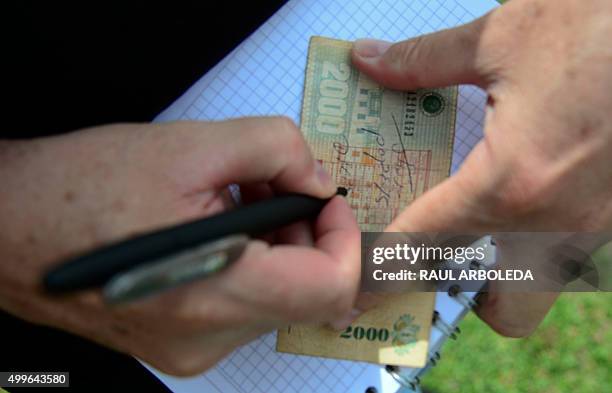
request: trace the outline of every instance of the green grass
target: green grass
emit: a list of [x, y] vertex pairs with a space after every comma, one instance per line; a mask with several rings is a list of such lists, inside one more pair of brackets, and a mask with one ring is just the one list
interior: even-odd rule
[[[434, 393], [466, 392], [485, 393], [597, 393], [612, 392], [612, 292], [602, 293], [566, 293], [562, 295], [536, 332], [530, 337], [523, 339], [511, 339], [498, 336], [474, 315], [469, 315], [461, 324], [462, 333], [457, 341], [451, 341], [443, 347], [441, 362], [423, 378], [423, 388]], [[598, 254], [598, 265], [612, 266], [612, 247]]]

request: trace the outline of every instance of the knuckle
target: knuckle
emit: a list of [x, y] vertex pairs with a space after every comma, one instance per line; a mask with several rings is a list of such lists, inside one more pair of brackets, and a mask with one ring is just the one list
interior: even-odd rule
[[190, 377], [201, 373], [214, 366], [221, 356], [215, 356], [208, 354], [200, 355], [202, 354], [192, 355], [173, 350], [169, 350], [158, 354], [150, 359], [149, 360], [143, 359], [161, 371], [174, 376], [183, 377]]
[[394, 45], [386, 52], [385, 56], [388, 63], [397, 69], [400, 69], [402, 73], [402, 78], [412, 85], [417, 87], [421, 85], [420, 83], [422, 74], [418, 68], [413, 65], [418, 64], [424, 55], [426, 36], [419, 36]]
[[485, 297], [484, 303], [476, 311], [479, 317], [495, 332], [505, 337], [516, 338], [526, 337], [532, 334], [536, 329], [544, 315], [538, 307], [534, 308], [533, 303], [522, 308], [517, 308], [516, 304], [526, 299], [519, 297], [510, 297], [498, 292], [489, 292]]
[[510, 338], [522, 338], [530, 336], [535, 330], [535, 326], [520, 324], [516, 324], [500, 323], [493, 321], [489, 323], [489, 327], [497, 333], [502, 336]]
[[295, 124], [292, 119], [286, 116], [277, 116], [272, 118], [272, 121], [276, 129], [281, 132], [284, 137], [290, 137], [294, 134], [299, 134], [299, 130]]
[[481, 33], [483, 28], [484, 23], [482, 18], [479, 18], [461, 27], [455, 29], [453, 32], [455, 38], [454, 43], [460, 50], [469, 52], [474, 51], [480, 41], [481, 37]]
[[423, 53], [424, 44], [425, 40], [425, 36], [419, 36], [407, 41], [400, 46], [398, 51], [399, 53], [395, 56], [398, 56], [397, 60], [402, 64], [411, 64], [420, 58]]
[[178, 360], [178, 362], [168, 362], [164, 360], [161, 360], [156, 363], [153, 363], [154, 366], [161, 371], [167, 374], [179, 377], [188, 377], [197, 374], [200, 370], [189, 367], [183, 364], [184, 362]]
[[293, 120], [288, 117], [282, 116], [274, 118], [275, 128], [279, 132], [276, 132], [271, 136], [275, 143], [280, 143], [284, 145], [285, 151], [289, 153], [291, 157], [295, 157], [305, 151], [306, 144], [301, 132], [294, 123]]
[[[505, 77], [508, 72], [507, 64], [515, 60], [510, 57], [516, 57], [520, 50], [520, 46], [524, 41], [516, 39], [517, 35], [523, 33], [507, 27], [507, 18], [503, 15], [499, 17], [499, 9], [469, 24], [465, 31], [464, 42], [476, 51], [474, 55], [474, 67], [478, 73], [493, 82]], [[477, 34], [468, 34], [471, 32], [477, 31]], [[470, 39], [475, 41], [470, 43]]]
[[210, 364], [204, 363], [195, 363], [186, 361], [185, 359], [175, 358], [174, 361], [162, 364], [162, 366], [155, 366], [160, 370], [168, 374], [180, 377], [188, 377], [196, 375], [200, 373], [213, 366], [215, 364], [211, 361]]

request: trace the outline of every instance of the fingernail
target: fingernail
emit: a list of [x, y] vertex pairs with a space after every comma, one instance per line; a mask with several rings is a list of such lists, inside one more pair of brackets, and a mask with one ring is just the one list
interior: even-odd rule
[[327, 188], [332, 187], [335, 189], [333, 180], [330, 175], [327, 171], [321, 164], [318, 160], [316, 162], [315, 160], [316, 170], [316, 174], [320, 182], [323, 186]]
[[354, 52], [360, 57], [365, 58], [374, 58], [379, 57], [386, 52], [388, 48], [393, 44], [386, 41], [370, 39], [360, 39], [355, 41], [353, 47]]
[[347, 328], [352, 323], [362, 314], [362, 311], [358, 309], [354, 308], [353, 308], [349, 314], [337, 320], [331, 322], [330, 324], [334, 330], [343, 330]]

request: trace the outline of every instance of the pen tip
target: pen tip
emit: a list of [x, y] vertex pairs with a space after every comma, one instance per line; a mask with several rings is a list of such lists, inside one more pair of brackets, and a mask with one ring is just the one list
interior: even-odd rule
[[348, 190], [346, 188], [342, 187], [338, 187], [337, 190], [336, 194], [339, 195], [343, 196], [343, 197], [347, 196], [348, 192]]

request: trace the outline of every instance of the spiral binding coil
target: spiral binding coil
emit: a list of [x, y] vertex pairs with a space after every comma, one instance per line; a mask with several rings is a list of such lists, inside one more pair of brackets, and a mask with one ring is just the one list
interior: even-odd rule
[[467, 309], [472, 309], [478, 305], [476, 301], [472, 298], [466, 295], [461, 289], [460, 285], [454, 285], [449, 288], [448, 292], [449, 296], [453, 297]]
[[385, 369], [392, 377], [395, 380], [402, 386], [406, 388], [410, 389], [414, 391], [419, 391], [420, 380], [419, 376], [415, 376], [411, 378], [404, 375], [399, 371], [399, 367], [390, 365], [386, 365]]
[[[439, 350], [447, 338], [456, 339], [461, 332], [458, 326], [444, 320], [439, 312], [435, 310], [432, 317], [432, 327], [436, 329], [446, 338], [436, 344], [436, 345], [429, 354], [428, 360], [425, 366], [419, 369], [411, 368], [400, 369], [398, 366], [387, 365], [385, 369], [391, 376], [396, 381], [404, 388], [411, 392], [417, 393], [421, 392], [420, 384], [421, 378], [431, 367], [435, 367], [440, 359], [440, 355]], [[462, 315], [478, 305], [478, 299], [483, 292], [476, 293], [473, 297], [465, 293], [459, 285], [451, 285], [446, 291], [449, 297], [453, 299], [464, 308]], [[494, 257], [492, 263], [488, 263], [479, 261], [471, 261], [469, 267], [471, 270], [487, 269], [495, 263]], [[495, 248], [496, 244], [494, 237], [489, 236], [483, 239]], [[486, 288], [486, 282], [483, 287]]]
[[433, 314], [432, 322], [432, 326], [440, 331], [444, 335], [456, 341], [457, 336], [460, 332], [459, 327], [454, 327], [449, 324], [442, 319], [439, 312], [436, 309]]

